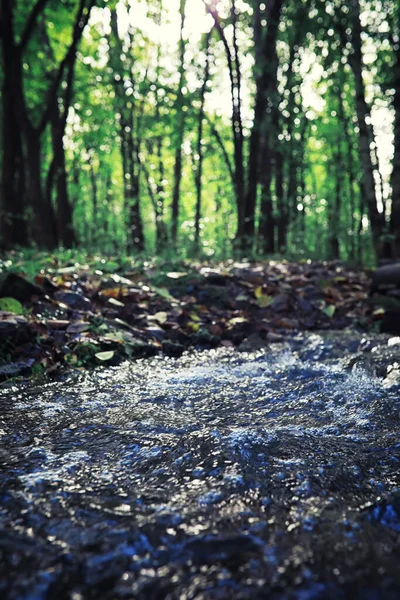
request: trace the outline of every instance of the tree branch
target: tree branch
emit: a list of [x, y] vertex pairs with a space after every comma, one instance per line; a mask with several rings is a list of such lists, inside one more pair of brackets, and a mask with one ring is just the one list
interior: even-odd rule
[[40, 16], [49, 0], [37, 0], [29, 16], [24, 30], [22, 34], [21, 39], [19, 43], [19, 48], [22, 53], [25, 49], [29, 41], [30, 40], [39, 16]]
[[73, 32], [72, 41], [63, 60], [61, 62], [57, 73], [48, 91], [47, 98], [47, 103], [38, 127], [38, 133], [41, 134], [45, 129], [50, 117], [54, 100], [56, 94], [64, 74], [65, 68], [75, 60], [77, 47], [82, 35], [84, 29], [88, 22], [91, 10], [98, 0], [89, 0], [87, 7], [86, 4], [86, 0], [80, 0], [79, 8], [76, 18]]
[[234, 187], [235, 187], [235, 177], [231, 162], [223, 140], [214, 123], [210, 119], [207, 115], [205, 117], [210, 127], [212, 133], [215, 138], [220, 149], [222, 153], [225, 162]]

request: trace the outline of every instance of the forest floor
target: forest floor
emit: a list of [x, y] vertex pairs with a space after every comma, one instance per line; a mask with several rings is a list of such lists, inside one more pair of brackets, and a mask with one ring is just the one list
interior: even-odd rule
[[0, 379], [41, 373], [57, 377], [67, 370], [88, 368], [103, 364], [114, 365], [125, 359], [146, 357], [161, 352], [169, 356], [180, 356], [185, 350], [214, 348], [220, 346], [235, 347], [243, 351], [255, 351], [303, 330], [342, 329], [348, 327], [378, 330], [385, 310], [369, 302], [370, 279], [366, 272], [335, 262], [289, 262], [285, 261], [208, 263], [204, 262], [139, 262], [92, 257], [35, 255], [25, 258], [22, 254], [14, 253], [6, 256], [0, 263]]

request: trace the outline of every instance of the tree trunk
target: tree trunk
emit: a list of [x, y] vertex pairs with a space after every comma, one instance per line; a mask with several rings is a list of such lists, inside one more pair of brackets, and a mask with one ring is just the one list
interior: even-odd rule
[[[343, 166], [340, 151], [338, 150], [333, 153], [333, 163], [332, 176], [335, 183], [335, 191], [333, 205], [329, 207], [329, 222], [328, 245], [328, 251], [329, 259], [335, 260], [340, 258], [340, 225], [341, 215], [342, 193], [342, 184], [341, 175], [343, 171]], [[340, 148], [340, 140], [336, 141], [337, 148]]]
[[260, 174], [261, 194], [258, 236], [258, 246], [262, 254], [271, 254], [275, 252], [275, 224], [271, 186], [272, 182], [274, 162], [277, 154], [273, 152], [273, 143], [278, 144], [279, 112], [279, 97], [277, 77], [278, 73], [278, 60], [275, 44], [273, 51], [271, 84], [267, 110], [264, 116], [263, 131], [263, 141], [261, 149], [261, 170]]
[[15, 87], [17, 83], [16, 76], [16, 66], [20, 58], [20, 50], [15, 46], [14, 39], [13, 14], [11, 2], [2, 2], [1, 9], [2, 33], [1, 37], [2, 45], [2, 63], [3, 71], [2, 94], [2, 124], [1, 128], [2, 138], [2, 158], [0, 204], [0, 243], [2, 247], [11, 247], [15, 245], [26, 245], [28, 241], [27, 236], [27, 230], [24, 212], [25, 188], [25, 181], [23, 165], [23, 157], [20, 125], [17, 117], [15, 99], [16, 92]]
[[211, 31], [206, 35], [205, 44], [205, 64], [203, 80], [200, 92], [200, 107], [198, 119], [197, 144], [197, 155], [196, 159], [197, 163], [195, 175], [196, 199], [195, 224], [195, 251], [198, 252], [200, 245], [200, 225], [201, 215], [202, 193], [202, 177], [203, 155], [203, 128], [205, 112], [205, 94], [209, 77], [209, 44], [211, 35]]
[[[150, 185], [149, 177], [147, 176], [149, 191], [153, 203], [155, 216], [156, 238], [155, 243], [156, 251], [159, 255], [166, 249], [168, 241], [168, 232], [165, 221], [165, 174], [163, 152], [163, 135], [159, 134], [155, 141], [158, 172], [155, 194], [154, 195]], [[160, 43], [157, 49], [156, 81], [155, 83], [158, 89], [161, 71], [161, 64], [162, 48]], [[160, 122], [160, 102], [156, 95], [155, 118], [157, 123]], [[162, 0], [160, 0], [159, 13], [157, 24], [162, 25], [161, 15], [162, 13]]]
[[34, 242], [40, 247], [51, 250], [57, 247], [57, 236], [54, 212], [51, 204], [43, 193], [41, 175], [41, 146], [40, 135], [35, 129], [26, 127], [24, 136], [26, 145], [27, 192], [28, 199], [29, 203], [33, 210], [35, 215], [33, 226], [33, 234]]
[[65, 248], [72, 248], [75, 241], [72, 219], [73, 213], [69, 198], [68, 191], [66, 167], [65, 152], [63, 140], [65, 129], [65, 124], [63, 116], [59, 114], [58, 101], [54, 107], [54, 111], [51, 118], [51, 132], [53, 159], [49, 169], [47, 181], [47, 202], [51, 204], [52, 190], [55, 186], [56, 196], [56, 218], [58, 239]]
[[[391, 180], [392, 196], [391, 228], [391, 232], [394, 237], [393, 244], [393, 256], [400, 259], [400, 47], [398, 39], [395, 54], [395, 92], [393, 100], [394, 116], [394, 151]], [[398, 9], [398, 18], [399, 24], [398, 29], [400, 32], [400, 9]]]
[[140, 167], [138, 159], [139, 153], [138, 140], [134, 138], [134, 106], [132, 103], [128, 108], [129, 112], [128, 115], [129, 119], [128, 124], [127, 138], [128, 162], [128, 171], [129, 175], [127, 188], [129, 199], [129, 216], [130, 244], [132, 249], [141, 253], [144, 249], [144, 239], [143, 226], [140, 208], [140, 176], [139, 169]]
[[343, 102], [342, 91], [344, 86], [343, 77], [341, 77], [340, 86], [337, 90], [338, 106], [338, 117], [346, 145], [347, 176], [348, 182], [349, 203], [350, 221], [349, 225], [350, 235], [350, 241], [348, 250], [350, 260], [355, 260], [356, 256], [356, 250], [355, 246], [356, 236], [356, 231], [355, 212], [356, 208], [355, 195], [355, 173], [353, 155], [353, 145], [349, 128], [349, 120], [346, 114]]
[[[255, 223], [255, 211], [259, 178], [260, 156], [260, 151], [262, 131], [269, 95], [273, 86], [274, 72], [276, 68], [276, 47], [280, 18], [284, 0], [272, 0], [268, 3], [267, 14], [267, 32], [263, 35], [261, 22], [263, 18], [260, 1], [258, 2], [255, 11], [255, 19], [254, 30], [256, 50], [254, 71], [256, 84], [256, 94], [254, 106], [254, 119], [250, 138], [247, 191], [245, 201], [242, 247], [250, 250], [254, 239]], [[265, 202], [269, 199], [266, 191], [264, 195]], [[269, 207], [266, 211], [272, 212]]]
[[260, 213], [260, 219], [258, 233], [258, 245], [260, 250], [263, 255], [272, 254], [275, 250], [275, 243], [274, 239], [275, 229], [271, 189], [272, 177], [272, 161], [273, 157], [268, 136], [266, 136], [265, 147], [262, 152], [263, 162], [262, 161], [263, 168], [260, 176], [261, 190]]
[[[43, 193], [41, 177], [41, 138], [50, 120], [53, 107], [67, 66], [74, 60], [78, 44], [84, 28], [88, 21], [91, 9], [97, 0], [80, 0], [73, 28], [72, 40], [47, 90], [43, 111], [37, 105], [33, 111], [26, 104], [22, 66], [24, 53], [45, 7], [49, 0], [38, 0], [34, 3], [18, 41], [16, 41], [13, 23], [15, 6], [13, 0], [1, 0], [1, 10], [3, 55], [9, 71], [10, 79], [5, 78], [10, 86], [9, 92], [14, 106], [13, 110], [15, 133], [10, 139], [16, 136], [16, 144], [23, 148], [26, 164], [27, 199], [33, 210], [33, 239], [39, 246], [51, 249], [56, 246], [57, 237], [53, 207], [47, 194]], [[2, 193], [3, 203], [11, 202], [13, 192]], [[10, 154], [6, 161], [11, 168], [11, 173], [15, 173]], [[15, 205], [18, 211], [23, 194], [16, 199]], [[7, 175], [6, 182], [2, 181], [2, 185], [7, 185]], [[15, 175], [10, 174], [11, 179], [15, 179]], [[11, 150], [15, 157], [15, 150]], [[12, 60], [7, 60], [10, 55]]]
[[23, 165], [21, 134], [14, 110], [13, 94], [10, 92], [11, 84], [8, 73], [4, 72], [2, 117], [2, 157], [0, 207], [0, 242], [2, 247], [12, 247], [16, 245], [27, 245], [28, 241], [26, 221], [24, 212], [25, 190], [25, 173]]
[[[216, 29], [224, 46], [228, 67], [230, 86], [232, 111], [231, 116], [231, 121], [232, 135], [234, 150], [234, 159], [233, 180], [237, 210], [237, 224], [236, 241], [240, 247], [242, 243], [244, 232], [245, 190], [245, 173], [243, 161], [243, 151], [244, 141], [241, 108], [241, 77], [239, 53], [237, 43], [236, 26], [237, 28], [237, 19], [235, 1], [232, 2], [233, 45], [233, 52], [231, 51], [223, 28], [220, 23], [219, 16], [216, 10], [216, 4], [206, 4], [206, 8], [209, 14], [213, 17], [215, 29]], [[217, 141], [220, 142], [221, 138], [216, 136]], [[224, 146], [220, 144], [221, 150]]]
[[185, 79], [185, 71], [184, 58], [186, 45], [183, 36], [183, 31], [185, 23], [185, 14], [186, 0], [180, 0], [180, 37], [179, 44], [180, 54], [179, 77], [176, 105], [178, 112], [178, 123], [175, 156], [173, 194], [172, 198], [171, 231], [171, 240], [176, 250], [179, 218], [180, 198], [180, 190], [182, 175], [182, 148], [184, 140], [185, 122], [185, 114], [183, 110], [183, 90]]
[[277, 237], [278, 251], [282, 253], [285, 251], [287, 243], [288, 216], [284, 193], [283, 162], [283, 155], [280, 149], [278, 149], [275, 154], [275, 185], [278, 217], [277, 220]]
[[111, 19], [110, 57], [114, 73], [114, 90], [119, 102], [121, 151], [124, 183], [124, 191], [125, 209], [128, 214], [128, 250], [140, 252], [144, 251], [144, 241], [143, 226], [140, 208], [139, 185], [140, 170], [139, 157], [139, 140], [135, 138], [136, 131], [134, 115], [135, 107], [133, 96], [127, 101], [124, 84], [126, 77], [130, 80], [131, 76], [130, 72], [125, 75], [126, 66], [121, 59], [123, 52], [123, 46], [118, 34], [117, 10], [111, 10]]
[[356, 104], [356, 109], [359, 132], [358, 138], [360, 159], [363, 172], [362, 175], [363, 185], [371, 229], [372, 239], [375, 252], [379, 259], [382, 249], [382, 243], [381, 236], [384, 230], [385, 225], [385, 221], [383, 213], [378, 213], [373, 164], [372, 163], [370, 149], [371, 137], [369, 132], [368, 123], [370, 119], [370, 113], [368, 105], [365, 98], [365, 89], [362, 72], [363, 70], [362, 47], [362, 30], [360, 18], [360, 11], [359, 0], [351, 0], [352, 12], [352, 21], [353, 25], [352, 30], [353, 51], [350, 62], [353, 71], [355, 82]]

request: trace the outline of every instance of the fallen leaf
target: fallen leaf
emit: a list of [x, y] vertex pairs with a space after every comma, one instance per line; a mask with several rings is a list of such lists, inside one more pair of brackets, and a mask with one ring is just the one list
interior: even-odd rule
[[162, 288], [154, 287], [152, 288], [154, 292], [164, 299], [169, 301], [172, 302], [176, 302], [176, 300], [170, 293], [167, 288]]
[[168, 316], [167, 312], [163, 311], [159, 311], [153, 315], [153, 319], [159, 323], [159, 324], [163, 324], [167, 321], [168, 317]]
[[331, 304], [322, 309], [322, 312], [330, 318], [331, 318], [334, 316], [336, 309], [336, 307], [335, 306]]
[[262, 295], [257, 298], [257, 305], [261, 308], [265, 308], [271, 305], [274, 301], [274, 297], [267, 295]]
[[67, 332], [70, 333], [81, 333], [87, 331], [91, 325], [87, 322], [82, 321], [78, 321], [76, 322], [70, 323], [67, 328]]
[[111, 297], [108, 299], [108, 303], [116, 307], [124, 307], [125, 305], [124, 303], [120, 301], [113, 297]]
[[247, 319], [243, 317], [235, 317], [229, 320], [229, 324], [233, 326], [234, 325], [248, 322], [248, 319]]
[[201, 319], [197, 313], [193, 312], [191, 312], [190, 314], [189, 312], [189, 317], [190, 317], [192, 321], [199, 322], [201, 321]]
[[114, 351], [105, 351], [101, 352], [95, 353], [95, 357], [99, 360], [103, 362], [105, 362], [111, 360], [114, 356]]
[[186, 276], [189, 273], [185, 272], [169, 272], [166, 274], [168, 278], [173, 279], [179, 279]]
[[254, 294], [257, 299], [261, 298], [263, 294], [263, 286], [257, 286], [254, 290]]
[[19, 315], [23, 314], [23, 307], [21, 303], [17, 300], [15, 298], [9, 297], [2, 297], [4, 298], [0, 298], [0, 310], [3, 311]]
[[119, 287], [107, 288], [99, 292], [99, 296], [101, 297], [114, 298], [118, 298], [128, 291], [127, 289], [120, 286]]

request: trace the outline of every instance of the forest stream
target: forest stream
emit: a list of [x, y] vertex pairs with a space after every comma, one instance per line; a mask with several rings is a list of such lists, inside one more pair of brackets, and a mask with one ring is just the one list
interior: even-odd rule
[[396, 599], [400, 598], [400, 411], [400, 339], [382, 335], [339, 332], [319, 334], [300, 334], [259, 352], [240, 353], [228, 348], [187, 354], [179, 358], [153, 357], [45, 384], [9, 384], [0, 391], [0, 598], [9, 600], [170, 599], [232, 598], [307, 599], [329, 598]]

